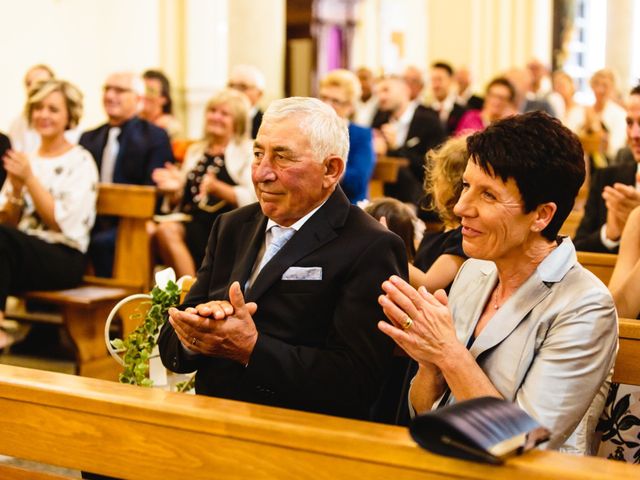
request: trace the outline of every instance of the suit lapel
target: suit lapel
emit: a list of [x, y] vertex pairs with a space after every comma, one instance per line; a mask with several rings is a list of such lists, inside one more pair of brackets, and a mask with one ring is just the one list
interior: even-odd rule
[[97, 166], [99, 173], [101, 169], [102, 159], [106, 145], [109, 128], [109, 124], [105, 124], [99, 129], [95, 138], [95, 142], [91, 149], [94, 150], [90, 153], [94, 154], [94, 156]]
[[245, 253], [241, 260], [235, 262], [231, 275], [231, 281], [239, 281], [243, 289], [250, 275], [259, 250], [264, 240], [267, 219], [258, 208], [257, 214], [251, 220], [247, 221], [241, 226], [239, 236], [241, 244], [236, 250]]
[[247, 301], [255, 301], [275, 283], [280, 280], [285, 271], [300, 260], [338, 236], [335, 228], [342, 225], [348, 213], [349, 202], [338, 186], [335, 191], [326, 202], [302, 227], [263, 268], [256, 278], [252, 286], [247, 293]]
[[[509, 298], [504, 305], [500, 308], [482, 331], [470, 349], [470, 353], [476, 358], [482, 353], [492, 348], [504, 340], [519, 324], [529, 313], [538, 304], [549, 294], [551, 290], [541, 279], [536, 270], [529, 278], [517, 291], [514, 295]], [[482, 304], [483, 309], [486, 304], [487, 296]], [[494, 281], [491, 285], [496, 285]]]

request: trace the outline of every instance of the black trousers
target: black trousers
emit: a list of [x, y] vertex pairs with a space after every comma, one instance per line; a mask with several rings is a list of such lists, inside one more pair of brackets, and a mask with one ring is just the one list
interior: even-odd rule
[[7, 295], [16, 294], [31, 290], [55, 290], [75, 287], [81, 282], [85, 267], [85, 257], [82, 252], [64, 245], [46, 242], [36, 237], [24, 233], [13, 227], [0, 224], [0, 311], [4, 311]]

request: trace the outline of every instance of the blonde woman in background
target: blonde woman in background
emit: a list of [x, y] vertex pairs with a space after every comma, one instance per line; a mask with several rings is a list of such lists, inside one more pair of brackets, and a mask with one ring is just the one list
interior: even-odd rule
[[585, 122], [585, 107], [577, 103], [574, 98], [575, 92], [575, 84], [573, 78], [564, 71], [559, 70], [554, 72], [552, 77], [554, 93], [561, 101], [562, 109], [556, 108], [558, 116], [562, 123], [575, 133], [578, 133]]
[[410, 283], [416, 288], [423, 286], [430, 292], [440, 289], [448, 289], [461, 265], [467, 258], [462, 248], [462, 237], [459, 217], [454, 213], [453, 209], [459, 198], [462, 190], [462, 176], [468, 160], [466, 144], [466, 136], [451, 138], [437, 150], [433, 150], [428, 153], [428, 168], [425, 180], [425, 191], [431, 200], [432, 207], [438, 214], [444, 226], [444, 230], [440, 232], [425, 232], [415, 257], [413, 264], [409, 266]]
[[626, 114], [625, 109], [615, 102], [613, 98], [616, 92], [616, 85], [615, 76], [612, 70], [608, 69], [602, 69], [595, 72], [591, 78], [590, 85], [593, 91], [595, 98], [595, 103], [586, 109], [586, 121], [592, 125], [587, 127], [597, 131], [602, 125], [608, 134], [608, 142], [606, 150], [607, 157], [611, 159], [615, 158], [618, 150], [626, 145]]
[[248, 135], [248, 113], [251, 105], [245, 95], [235, 90], [224, 89], [208, 101], [205, 112], [204, 139], [190, 146], [180, 169], [172, 165], [154, 171], [152, 176], [159, 189], [165, 194], [168, 203], [173, 210], [190, 216], [190, 220], [160, 222], [154, 235], [160, 257], [165, 264], [174, 268], [178, 276], [195, 274], [204, 256], [207, 240], [214, 221], [220, 214], [257, 201], [251, 179], [251, 165], [253, 157], [253, 144]]
[[[90, 231], [94, 223], [98, 176], [96, 165], [90, 153], [81, 146], [70, 144], [64, 133], [78, 124], [82, 111], [82, 95], [76, 87], [65, 81], [51, 79], [33, 86], [25, 109], [30, 125], [41, 136], [38, 150], [28, 154], [9, 149], [2, 159], [7, 178], [0, 192], [0, 328], [7, 295], [35, 289], [45, 290], [71, 288], [80, 283], [85, 267], [85, 253], [88, 247]], [[0, 330], [0, 349], [12, 342], [9, 335]]]

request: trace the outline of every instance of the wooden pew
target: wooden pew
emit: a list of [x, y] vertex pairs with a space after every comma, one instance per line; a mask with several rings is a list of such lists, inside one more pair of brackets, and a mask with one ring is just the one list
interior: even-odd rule
[[398, 172], [400, 168], [409, 166], [409, 161], [405, 158], [400, 158], [383, 156], [379, 156], [376, 161], [376, 163], [372, 177], [369, 183], [369, 198], [373, 199], [384, 196], [384, 183], [395, 183], [397, 180]]
[[565, 236], [574, 237], [584, 214], [584, 210], [574, 210], [569, 213], [567, 218], [560, 229], [559, 234]]
[[187, 395], [112, 383], [94, 379], [0, 365], [0, 454], [111, 476], [141, 479], [232, 479], [245, 478], [286, 480], [303, 478], [326, 479], [474, 479], [611, 479], [638, 478], [639, 467], [592, 457], [587, 458], [537, 450], [509, 460], [499, 467], [454, 459], [430, 454], [416, 445], [405, 428], [268, 407], [207, 397]]
[[613, 382], [618, 383], [640, 386], [640, 320], [633, 319], [619, 318], [619, 348], [614, 369]]
[[578, 251], [577, 254], [578, 261], [587, 269], [593, 273], [606, 285], [608, 285], [614, 269], [617, 258], [616, 254], [585, 252]]
[[[31, 291], [23, 295], [24, 302], [20, 303], [17, 309], [6, 311], [7, 318], [64, 325], [76, 349], [77, 373], [81, 375], [117, 379], [117, 366], [107, 354], [103, 338], [104, 323], [112, 307], [121, 299], [132, 293], [149, 290], [151, 281], [151, 260], [149, 238], [145, 223], [152, 218], [155, 208], [156, 196], [154, 187], [113, 184], [100, 184], [96, 211], [99, 215], [114, 216], [119, 220], [112, 278], [100, 278], [92, 276], [85, 276], [83, 284], [77, 288], [55, 291]], [[60, 314], [32, 312], [25, 307], [32, 301], [58, 306]]]

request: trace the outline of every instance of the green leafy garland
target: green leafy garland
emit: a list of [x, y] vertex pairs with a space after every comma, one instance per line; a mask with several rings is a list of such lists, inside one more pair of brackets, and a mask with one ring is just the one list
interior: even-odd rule
[[[152, 352], [157, 343], [157, 337], [160, 330], [167, 318], [167, 312], [169, 308], [177, 306], [180, 299], [181, 287], [176, 283], [169, 280], [164, 290], [156, 285], [151, 292], [150, 306], [144, 317], [144, 321], [125, 339], [115, 339], [111, 341], [112, 346], [120, 353], [124, 353], [123, 359], [124, 363], [124, 370], [119, 376], [120, 383], [131, 384], [148, 387], [153, 386], [153, 381], [148, 378], [149, 360]], [[178, 385], [179, 392], [188, 390], [192, 380]], [[140, 316], [140, 313], [134, 315]]]

